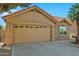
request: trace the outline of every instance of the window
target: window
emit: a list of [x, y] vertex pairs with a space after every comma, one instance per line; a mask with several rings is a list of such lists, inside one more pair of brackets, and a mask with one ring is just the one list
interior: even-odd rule
[[20, 28], [21, 28], [25, 27], [21, 25]]
[[66, 35], [67, 33], [67, 27], [63, 26], [60, 26], [59, 29], [59, 34], [62, 35]]
[[44, 28], [47, 28], [45, 25]]
[[27, 28], [29, 28], [29, 25], [24, 26]]
[[32, 26], [30, 26], [30, 28], [35, 28]]
[[35, 28], [40, 28], [37, 26], [35, 26]]
[[18, 26], [13, 26], [16, 28], [18, 28]]
[[42, 26], [39, 27], [42, 28]]

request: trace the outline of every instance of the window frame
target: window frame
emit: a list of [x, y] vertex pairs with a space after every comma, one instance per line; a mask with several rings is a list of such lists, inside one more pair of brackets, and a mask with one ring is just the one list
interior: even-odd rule
[[[67, 30], [68, 32], [67, 27], [68, 26], [60, 26], [58, 27], [59, 33], [59, 35], [62, 36], [66, 36], [67, 34]], [[61, 30], [60, 27], [65, 28]], [[64, 29], [65, 29], [65, 30], [64, 31]]]

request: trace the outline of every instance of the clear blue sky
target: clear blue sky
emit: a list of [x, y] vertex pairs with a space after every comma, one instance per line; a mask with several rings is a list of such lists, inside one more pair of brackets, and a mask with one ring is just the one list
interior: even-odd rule
[[[69, 9], [73, 4], [71, 3], [36, 3], [32, 4], [32, 6], [35, 5], [46, 11], [50, 14], [54, 16], [65, 17], [67, 16]], [[4, 26], [4, 28], [6, 24], [5, 23], [1, 17], [1, 14], [0, 16], [0, 25]], [[21, 10], [20, 8], [17, 8], [16, 11]], [[14, 10], [13, 11], [14, 13]]]

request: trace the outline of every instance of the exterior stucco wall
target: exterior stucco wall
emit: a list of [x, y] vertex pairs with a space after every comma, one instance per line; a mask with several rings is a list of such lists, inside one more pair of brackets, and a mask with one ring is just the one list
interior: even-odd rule
[[[10, 32], [12, 28], [13, 29], [13, 27], [11, 27], [12, 24], [17, 25], [17, 24], [33, 24], [33, 23], [36, 23], [36, 24], [45, 24], [45, 25], [51, 25], [52, 26], [52, 31], [51, 32], [52, 32], [52, 40], [55, 40], [56, 37], [55, 36], [57, 35], [55, 34], [55, 23], [52, 21], [50, 19], [39, 12], [27, 12], [27, 13], [24, 13], [20, 15], [18, 15], [12, 18], [7, 19], [7, 22], [9, 22], [10, 23], [10, 25], [7, 25], [7, 33], [10, 33], [6, 35], [10, 36], [8, 39], [5, 40], [13, 40], [13, 31], [12, 32]], [[12, 43], [12, 41], [7, 41]], [[7, 23], [8, 24], [8, 23]], [[10, 27], [9, 27], [10, 26]]]
[[13, 39], [12, 34], [13, 36], [12, 31], [11, 24], [8, 22], [6, 22], [6, 27], [5, 38], [6, 45], [11, 45], [12, 43], [12, 37]]

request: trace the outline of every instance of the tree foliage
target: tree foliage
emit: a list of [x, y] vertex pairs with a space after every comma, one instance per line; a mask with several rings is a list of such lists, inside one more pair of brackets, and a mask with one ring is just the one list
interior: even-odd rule
[[3, 25], [0, 25], [0, 29], [1, 31], [3, 27], [1, 26]]
[[9, 9], [13, 9], [17, 7], [18, 6], [22, 7], [22, 8], [26, 7], [30, 7], [28, 6], [32, 4], [30, 3], [0, 3], [0, 12], [5, 12], [11, 10]]
[[71, 19], [73, 21], [77, 20], [77, 13], [79, 13], [79, 3], [73, 5], [72, 6], [69, 10], [68, 15], [67, 15], [69, 19]]

